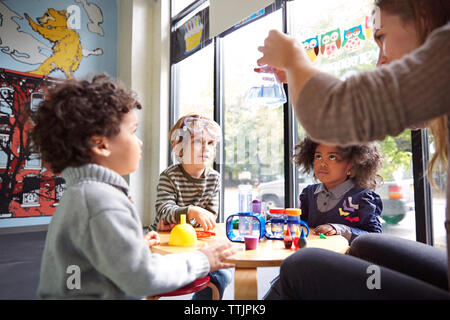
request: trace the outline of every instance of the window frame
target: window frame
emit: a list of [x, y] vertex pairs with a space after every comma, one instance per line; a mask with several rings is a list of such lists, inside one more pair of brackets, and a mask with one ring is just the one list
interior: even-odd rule
[[[413, 167], [416, 241], [433, 245], [432, 206], [431, 190], [429, 182], [425, 179], [428, 162], [428, 133], [424, 130], [411, 130], [411, 144]], [[224, 102], [223, 55], [223, 37], [254, 22], [278, 9], [282, 9], [282, 24], [283, 32], [290, 34], [289, 14], [287, 2], [293, 0], [275, 0], [273, 11], [267, 12], [253, 20], [248, 22], [241, 26], [229, 29], [209, 40], [204, 47], [213, 45], [214, 55], [213, 97], [214, 105], [214, 119], [223, 129], [224, 119]], [[294, 112], [288, 97], [288, 101], [283, 106], [283, 126], [285, 146], [284, 150], [285, 200], [285, 207], [296, 207], [299, 194], [298, 185], [298, 177], [296, 165], [292, 161], [292, 153], [295, 147], [297, 132], [297, 125]], [[171, 59], [170, 66], [170, 93], [169, 128], [175, 123], [176, 85], [177, 73], [176, 64]], [[171, 18], [171, 39], [176, 25], [202, 7], [209, 0], [197, 0]], [[222, 144], [220, 151], [220, 163], [214, 162], [214, 169], [220, 173], [222, 178], [220, 201], [219, 222], [224, 222], [224, 163], [223, 158], [224, 152]], [[168, 163], [171, 163], [171, 146], [169, 146]], [[284, 83], [284, 88], [288, 93], [288, 85]], [[172, 2], [169, 12], [172, 12]], [[191, 54], [196, 53], [200, 48]]]

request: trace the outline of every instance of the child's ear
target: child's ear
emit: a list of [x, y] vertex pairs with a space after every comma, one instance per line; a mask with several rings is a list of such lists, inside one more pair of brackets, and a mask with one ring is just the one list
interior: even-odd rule
[[107, 140], [106, 137], [98, 136], [93, 136], [90, 138], [91, 146], [92, 144], [91, 150], [95, 157], [96, 156], [103, 157], [107, 157], [109, 156], [111, 152], [108, 146]]
[[175, 155], [180, 156], [178, 157], [183, 157], [183, 153], [182, 146], [180, 143], [181, 142], [172, 142], [172, 147], [174, 151]]

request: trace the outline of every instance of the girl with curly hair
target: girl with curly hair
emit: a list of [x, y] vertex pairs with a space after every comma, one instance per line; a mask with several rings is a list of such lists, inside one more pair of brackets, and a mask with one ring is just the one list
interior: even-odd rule
[[328, 236], [338, 234], [343, 236], [351, 242], [360, 234], [371, 232], [382, 233], [381, 223], [378, 218], [382, 211], [383, 206], [380, 196], [374, 192], [377, 184], [381, 179], [378, 172], [382, 165], [382, 158], [378, 144], [374, 143], [344, 147], [340, 147], [316, 143], [307, 137], [296, 146], [297, 152], [294, 157], [294, 162], [302, 168], [303, 173], [308, 174], [313, 173], [315, 177], [320, 183], [307, 186], [303, 190], [300, 196], [300, 206], [302, 210], [302, 220], [308, 223], [310, 227], [314, 227], [314, 233]]

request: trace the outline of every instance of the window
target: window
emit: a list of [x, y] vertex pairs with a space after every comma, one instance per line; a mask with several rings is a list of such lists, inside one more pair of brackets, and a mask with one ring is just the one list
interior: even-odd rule
[[[287, 106], [252, 106], [245, 101], [248, 92], [254, 83], [256, 75], [253, 71], [260, 54], [257, 49], [263, 42], [270, 29], [282, 29], [287, 26], [287, 31], [304, 45], [311, 60], [321, 69], [344, 79], [358, 72], [374, 69], [378, 56], [378, 49], [374, 41], [369, 20], [373, 7], [373, 0], [356, 0], [340, 1], [328, 0], [308, 2], [299, 0], [291, 1], [276, 1], [254, 21], [245, 20], [213, 39], [209, 39], [209, 31], [207, 25], [209, 0], [172, 0], [172, 42], [181, 43], [172, 58], [172, 96], [171, 125], [182, 115], [192, 112], [196, 112], [216, 120], [224, 130], [224, 142], [221, 146], [223, 158], [220, 168], [223, 180], [222, 204], [224, 208], [224, 218], [239, 211], [238, 185], [250, 186], [253, 198], [259, 198], [269, 206], [283, 206], [297, 198], [303, 187], [314, 182], [313, 177], [304, 177], [298, 169], [292, 171], [287, 159], [291, 158], [293, 150], [290, 144], [297, 142], [305, 136], [303, 128], [283, 112]], [[406, 130], [397, 137], [389, 137], [379, 142], [384, 156], [383, 183], [376, 191], [381, 197], [384, 205], [382, 218], [383, 232], [410, 239], [420, 238], [416, 230], [423, 232], [424, 226], [416, 221], [413, 178], [417, 179], [418, 173], [412, 171], [412, 155], [422, 154], [416, 145], [412, 145], [411, 130]], [[186, 41], [184, 33], [180, 26], [199, 13], [204, 36], [193, 50]], [[445, 232], [442, 225], [445, 201], [438, 192], [433, 190], [434, 233], [435, 243], [439, 247], [441, 233], [445, 242]], [[424, 195], [417, 189], [416, 203], [427, 206]], [[445, 173], [435, 172], [436, 180], [445, 185]], [[287, 187], [284, 181], [297, 181]], [[185, 14], [177, 15], [188, 7]]]
[[213, 45], [209, 45], [196, 53], [181, 61], [175, 65], [174, 89], [174, 121], [184, 115], [191, 113], [197, 113], [207, 117], [213, 119], [214, 99], [213, 94], [214, 56]]
[[171, 12], [171, 16], [173, 17], [175, 16], [190, 5], [196, 1], [194, 0], [172, 0], [171, 5], [172, 5]]
[[[289, 3], [289, 12], [292, 22], [292, 33], [296, 39], [302, 42], [307, 50], [308, 56], [313, 63], [321, 69], [338, 77], [344, 79], [358, 72], [375, 68], [378, 56], [378, 48], [373, 40], [371, 27], [369, 23], [374, 1], [369, 0], [351, 0], [343, 2], [327, 0], [313, 2], [295, 1]], [[379, 141], [383, 153], [384, 165], [381, 174], [384, 181], [375, 191], [382, 198], [383, 208], [381, 218], [384, 233], [415, 240], [414, 192], [413, 187], [411, 137], [410, 130], [406, 130], [397, 137], [388, 137], [383, 141]], [[317, 181], [304, 177], [299, 173], [300, 180], [299, 187], [299, 192], [307, 185]], [[305, 132], [298, 126], [299, 139], [303, 139]]]
[[244, 184], [252, 186], [254, 198], [261, 195], [261, 191], [268, 191], [272, 183], [281, 187], [271, 189], [271, 192], [262, 194], [262, 201], [284, 208], [284, 156], [283, 127], [283, 109], [281, 105], [272, 107], [249, 105], [246, 101], [247, 94], [258, 77], [253, 70], [256, 65], [256, 61], [261, 55], [257, 48], [264, 40], [270, 29], [282, 29], [281, 9], [228, 35], [223, 38], [224, 80], [224, 112], [225, 168], [224, 177], [225, 193], [224, 198], [225, 210], [225, 217], [239, 212], [238, 199], [238, 186]]

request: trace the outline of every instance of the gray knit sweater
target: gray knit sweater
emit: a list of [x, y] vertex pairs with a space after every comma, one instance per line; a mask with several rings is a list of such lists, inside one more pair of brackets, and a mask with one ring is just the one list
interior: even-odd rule
[[133, 297], [139, 298], [170, 291], [187, 284], [200, 277], [208, 275], [209, 265], [206, 255], [198, 251], [183, 254], [165, 255], [152, 254], [151, 251], [143, 240], [143, 232], [140, 216], [128, 198], [128, 185], [120, 175], [104, 167], [94, 164], [89, 164], [78, 168], [68, 167], [63, 172], [63, 176], [66, 181], [67, 188], [49, 226], [42, 261], [38, 294], [41, 298], [49, 298], [62, 299], [66, 298], [93, 299], [121, 299]]
[[[312, 138], [318, 141], [345, 145], [373, 140], [383, 140], [387, 135], [396, 136], [408, 127], [441, 116], [447, 115], [447, 138], [450, 142], [450, 123], [449, 119], [450, 111], [450, 22], [446, 25], [433, 31], [429, 36], [425, 44], [403, 58], [370, 72], [361, 73], [342, 81], [325, 73], [320, 72], [311, 78], [300, 93], [295, 110], [297, 117], [305, 129]], [[447, 245], [448, 256], [450, 260], [450, 185], [447, 181], [447, 204], [446, 211]], [[450, 165], [446, 179], [450, 182]], [[448, 277], [450, 289], [450, 262]]]

